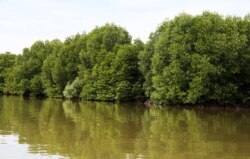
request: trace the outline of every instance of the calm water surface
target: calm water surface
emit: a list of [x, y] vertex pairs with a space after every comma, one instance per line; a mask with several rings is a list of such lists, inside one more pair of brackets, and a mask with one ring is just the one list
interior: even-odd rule
[[158, 107], [146, 108], [139, 105], [127, 104], [123, 105], [102, 103], [80, 102], [81, 103], [51, 99], [42, 100], [32, 99], [25, 99], [18, 97], [0, 97], [0, 159], [44, 159], [48, 158], [57, 159], [71, 158], [76, 159], [179, 159], [250, 159], [250, 111], [220, 110], [175, 109], [175, 108]]

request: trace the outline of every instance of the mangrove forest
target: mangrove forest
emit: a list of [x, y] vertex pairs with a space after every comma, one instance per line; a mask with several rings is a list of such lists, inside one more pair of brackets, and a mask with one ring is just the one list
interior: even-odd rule
[[246, 105], [250, 103], [250, 14], [244, 17], [228, 16], [223, 16], [216, 13], [206, 11], [199, 15], [191, 15], [186, 13], [182, 13], [172, 19], [163, 21], [154, 32], [150, 34], [148, 41], [144, 42], [139, 39], [133, 39], [126, 29], [113, 23], [109, 23], [95, 28], [90, 33], [81, 33], [68, 37], [64, 42], [57, 39], [50, 41], [37, 41], [29, 48], [24, 48], [22, 54], [8, 53], [10, 52], [0, 54], [0, 90], [1, 94], [9, 95], [47, 97], [78, 99], [96, 101], [148, 101], [159, 104], [171, 104], [175, 105], [184, 104], [206, 104], [210, 103], [223, 104], [242, 104]]

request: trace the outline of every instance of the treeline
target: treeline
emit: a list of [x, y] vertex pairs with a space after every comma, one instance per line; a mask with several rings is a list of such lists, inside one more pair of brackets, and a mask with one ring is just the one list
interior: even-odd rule
[[88, 34], [79, 34], [69, 37], [63, 42], [56, 40], [43, 42], [39, 41], [35, 42], [30, 48], [25, 48], [22, 54], [18, 55], [7, 53], [0, 55], [0, 91], [4, 94], [31, 96], [64, 97], [69, 98], [80, 98], [86, 100], [115, 101], [138, 101], [148, 100], [162, 104], [194, 104], [205, 103], [234, 104], [239, 103], [244, 104], [248, 104], [250, 100], [250, 15], [245, 16], [244, 18], [232, 16], [224, 17], [215, 13], [205, 12], [201, 15], [194, 16], [183, 13], [171, 20], [166, 20], [151, 34], [147, 43], [145, 44], [139, 39], [132, 41], [128, 32], [123, 28], [114, 24], [107, 24], [101, 27], [97, 27]]

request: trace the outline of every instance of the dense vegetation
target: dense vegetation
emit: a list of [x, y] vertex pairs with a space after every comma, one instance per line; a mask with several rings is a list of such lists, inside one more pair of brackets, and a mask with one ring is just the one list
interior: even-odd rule
[[18, 55], [7, 53], [0, 55], [0, 91], [5, 94], [32, 96], [62, 97], [71, 98], [80, 98], [86, 100], [119, 101], [145, 100], [149, 99], [154, 102], [165, 104], [190, 104], [207, 103], [234, 104], [238, 103], [249, 104], [250, 98], [250, 14], [243, 18], [231, 16], [224, 17], [215, 13], [205, 12], [201, 15], [193, 16], [183, 13], [171, 20], [166, 20], [159, 26], [155, 32], [150, 35], [149, 40], [146, 44], [137, 39], [131, 42], [131, 37], [127, 31], [123, 28], [113, 24], [107, 24], [101, 27], [96, 28], [88, 34], [78, 34], [68, 38], [63, 42], [56, 40], [43, 42], [39, 41], [35, 42], [30, 48], [25, 48], [22, 54]]

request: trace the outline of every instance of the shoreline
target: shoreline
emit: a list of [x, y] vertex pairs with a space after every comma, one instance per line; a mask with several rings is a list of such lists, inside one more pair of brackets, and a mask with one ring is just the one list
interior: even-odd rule
[[64, 97], [56, 97], [36, 96], [26, 96], [16, 95], [6, 94], [2, 94], [1, 97], [5, 97], [3, 96], [10, 97], [21, 97], [27, 100], [36, 99], [41, 100], [52, 99], [56, 99], [64, 101], [79, 102], [99, 102], [117, 104], [133, 104], [140, 105], [146, 108], [159, 107], [157, 106], [168, 108], [174, 108], [187, 109], [206, 110], [250, 110], [250, 105], [248, 104], [223, 104], [215, 103], [189, 104], [159, 104], [153, 103], [153, 102], [148, 100], [142, 101], [112, 101], [92, 100], [85, 100], [80, 98], [68, 99]]

